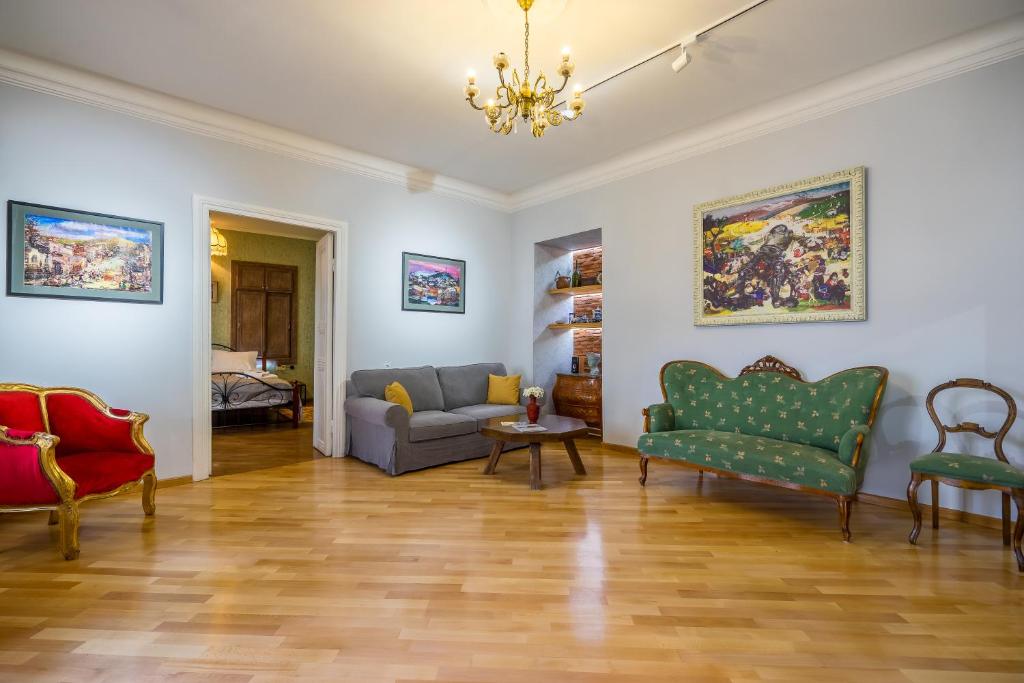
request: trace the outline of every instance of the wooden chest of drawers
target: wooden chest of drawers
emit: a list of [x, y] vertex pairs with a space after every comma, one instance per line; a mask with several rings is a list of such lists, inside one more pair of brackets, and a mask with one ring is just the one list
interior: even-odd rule
[[556, 414], [563, 416], [574, 417], [584, 420], [589, 426], [597, 430], [602, 429], [602, 388], [601, 377], [594, 377], [587, 375], [564, 373], [558, 373], [552, 394]]

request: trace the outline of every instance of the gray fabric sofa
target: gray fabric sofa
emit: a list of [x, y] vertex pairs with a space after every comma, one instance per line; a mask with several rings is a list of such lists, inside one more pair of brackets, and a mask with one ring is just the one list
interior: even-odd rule
[[[507, 375], [502, 363], [482, 363], [462, 366], [363, 370], [355, 371], [346, 385], [347, 445], [346, 454], [375, 465], [392, 475], [442, 464], [483, 457], [489, 454], [494, 442], [478, 434], [479, 424], [492, 417], [517, 416], [526, 412], [522, 405], [490, 405], [486, 403], [489, 375]], [[410, 416], [402, 406], [384, 400], [384, 387], [395, 381], [400, 382], [410, 395], [415, 413]], [[509, 443], [505, 450], [523, 446]]]

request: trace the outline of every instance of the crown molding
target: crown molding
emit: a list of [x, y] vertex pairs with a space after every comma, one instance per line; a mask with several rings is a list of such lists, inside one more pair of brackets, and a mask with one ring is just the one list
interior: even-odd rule
[[757, 107], [755, 111], [734, 115], [666, 138], [633, 151], [554, 179], [511, 195], [511, 210], [515, 212], [672, 164], [915, 88], [964, 73], [1024, 54], [1024, 16], [1019, 16], [911, 52]]
[[0, 82], [94, 106], [197, 134], [304, 161], [404, 187], [413, 193], [430, 192], [503, 211], [510, 211], [509, 196], [501, 192], [360, 152], [224, 111], [99, 75], [0, 48]]
[[356, 151], [298, 133], [120, 81], [0, 48], [0, 83], [6, 83], [166, 125], [182, 130], [402, 186], [414, 193], [430, 192], [506, 212], [515, 212], [701, 155], [1024, 54], [1024, 16], [1019, 16], [914, 51], [759, 106], [754, 111], [738, 114], [676, 134], [629, 152], [516, 193], [509, 194]]

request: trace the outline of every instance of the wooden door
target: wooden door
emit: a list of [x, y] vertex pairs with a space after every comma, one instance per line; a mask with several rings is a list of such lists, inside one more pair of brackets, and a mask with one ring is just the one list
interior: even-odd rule
[[237, 261], [232, 261], [232, 346], [239, 351], [258, 351], [261, 358], [284, 364], [294, 363], [297, 358], [297, 267], [293, 266]]

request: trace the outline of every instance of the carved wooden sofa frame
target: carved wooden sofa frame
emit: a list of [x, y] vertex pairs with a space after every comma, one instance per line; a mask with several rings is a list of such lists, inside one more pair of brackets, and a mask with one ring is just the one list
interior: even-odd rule
[[[698, 473], [698, 482], [702, 481], [704, 471], [709, 471], [720, 477], [743, 480], [830, 498], [836, 502], [841, 533], [844, 543], [851, 540], [850, 522], [852, 506], [858, 496], [852, 495], [843, 495], [791, 482], [780, 481], [776, 479], [673, 459], [668, 459], [673, 463], [692, 469], [696, 469]], [[810, 383], [802, 377], [800, 372], [772, 355], [766, 355], [752, 364], [745, 366], [736, 377], [740, 377], [754, 373], [778, 373], [802, 383]], [[863, 366], [855, 368], [849, 368], [824, 378], [819, 382], [849, 370], [870, 369], [879, 371], [881, 376], [878, 388], [874, 396], [865, 425], [870, 428], [873, 424], [887, 384], [888, 369], [878, 366]], [[703, 366], [722, 379], [732, 379], [714, 367], [697, 361], [685, 361], [676, 360], [663, 364], [659, 374], [659, 382], [664, 400], [668, 400], [664, 372], [675, 363], [688, 362]], [[660, 457], [640, 452], [639, 465], [641, 475], [638, 482], [645, 487], [648, 474], [648, 462], [651, 457]], [[864, 434], [857, 434], [851, 467], [856, 468], [860, 460], [864, 441]], [[649, 433], [651, 416], [645, 407], [642, 412], [644, 433]]]

